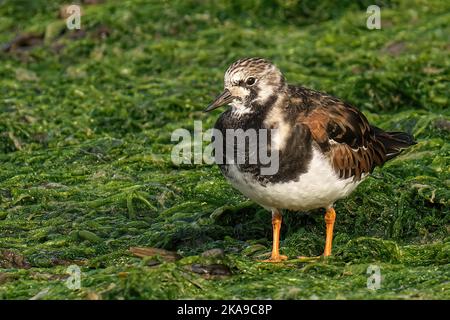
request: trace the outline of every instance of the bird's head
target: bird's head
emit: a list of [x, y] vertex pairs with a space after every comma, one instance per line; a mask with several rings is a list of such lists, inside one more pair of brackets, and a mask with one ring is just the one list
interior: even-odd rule
[[237, 61], [230, 65], [226, 72], [224, 78], [224, 91], [204, 110], [207, 112], [227, 104], [231, 105], [235, 111], [241, 114], [250, 112], [259, 106], [267, 104], [271, 99], [275, 101], [278, 95], [286, 91], [286, 82], [284, 76], [277, 67], [265, 59], [259, 58], [245, 58]]

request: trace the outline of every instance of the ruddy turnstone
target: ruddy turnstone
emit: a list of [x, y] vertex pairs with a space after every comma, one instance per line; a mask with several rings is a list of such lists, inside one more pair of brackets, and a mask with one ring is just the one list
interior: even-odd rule
[[[270, 152], [279, 152], [278, 172], [270, 175], [262, 175], [260, 170], [263, 165], [259, 162], [254, 164], [230, 162], [226, 159], [219, 165], [222, 172], [234, 187], [246, 196], [262, 206], [272, 211], [273, 239], [273, 248], [269, 262], [278, 262], [288, 258], [279, 254], [279, 239], [282, 220], [281, 209], [304, 211], [325, 207], [326, 239], [324, 256], [331, 255], [333, 230], [336, 214], [333, 206], [336, 201], [349, 195], [375, 168], [398, 155], [402, 150], [416, 143], [411, 135], [403, 132], [387, 132], [369, 124], [368, 120], [358, 109], [330, 95], [303, 87], [288, 84], [279, 69], [267, 60], [260, 58], [246, 58], [234, 62], [227, 70], [224, 77], [224, 91], [204, 111], [210, 111], [228, 103], [232, 107], [221, 114], [215, 125], [215, 129], [221, 133], [221, 139], [226, 139], [228, 129], [256, 130], [265, 129], [275, 129], [268, 140], [268, 148]], [[245, 149], [247, 161], [251, 146]], [[237, 149], [234, 138], [230, 148]], [[223, 141], [226, 147], [230, 146], [230, 141]]]

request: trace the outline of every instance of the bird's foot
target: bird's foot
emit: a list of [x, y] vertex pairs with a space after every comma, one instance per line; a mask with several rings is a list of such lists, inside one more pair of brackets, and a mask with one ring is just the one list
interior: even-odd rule
[[278, 263], [286, 260], [289, 258], [285, 255], [275, 255], [277, 256], [272, 256], [268, 259], [263, 260], [259, 260], [259, 262]]

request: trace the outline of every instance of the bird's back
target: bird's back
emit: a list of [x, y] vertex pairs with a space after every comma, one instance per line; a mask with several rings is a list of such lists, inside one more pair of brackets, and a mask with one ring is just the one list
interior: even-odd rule
[[304, 124], [309, 128], [314, 142], [324, 154], [328, 157], [339, 177], [346, 179], [352, 177], [356, 180], [360, 180], [363, 175], [371, 173], [376, 166], [380, 166], [400, 153], [406, 148], [416, 143], [410, 134], [402, 132], [387, 132], [370, 124], [365, 116], [356, 108], [330, 95], [302, 87], [294, 86], [289, 86], [291, 105], [288, 107], [302, 110], [295, 122]]

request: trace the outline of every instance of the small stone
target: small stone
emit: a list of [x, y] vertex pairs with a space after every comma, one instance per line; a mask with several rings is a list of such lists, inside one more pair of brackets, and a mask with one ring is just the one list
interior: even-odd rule
[[35, 72], [22, 68], [17, 68], [15, 71], [16, 79], [19, 81], [38, 81], [39, 79]]
[[398, 42], [393, 42], [386, 46], [383, 50], [385, 52], [393, 56], [397, 56], [404, 52], [406, 46], [405, 42], [400, 41]]
[[141, 258], [157, 256], [161, 257], [161, 259], [167, 262], [174, 262], [182, 258], [181, 257], [181, 256], [175, 252], [170, 251], [158, 248], [144, 247], [130, 247], [129, 251], [134, 255]]
[[98, 293], [94, 292], [88, 292], [87, 297], [88, 300], [101, 300], [101, 297]]
[[0, 268], [7, 268], [5, 269], [14, 268], [18, 268], [29, 269], [31, 266], [24, 256], [16, 252], [8, 250], [2, 250], [4, 251], [0, 251]]
[[231, 271], [229, 267], [225, 265], [219, 264], [211, 264], [213, 265], [209, 265], [208, 268], [209, 274], [214, 275], [222, 276], [226, 276], [231, 275]]
[[231, 271], [229, 267], [225, 265], [221, 264], [202, 265], [200, 264], [194, 264], [190, 267], [192, 272], [204, 275], [217, 276], [226, 276], [231, 275]]
[[449, 121], [445, 119], [439, 119], [434, 122], [436, 128], [447, 131], [450, 131], [450, 121]]
[[12, 275], [12, 274], [0, 272], [0, 285], [1, 285], [7, 282], [12, 281], [16, 278]]
[[205, 269], [203, 265], [197, 264], [193, 264], [191, 267], [191, 271], [195, 273], [202, 274], [206, 274], [208, 273], [206, 269]]
[[220, 248], [216, 248], [208, 250], [207, 250], [202, 253], [201, 256], [204, 257], [212, 258], [223, 257], [224, 255], [224, 250]]
[[158, 260], [154, 258], [156, 257], [151, 257], [151, 259], [147, 259], [149, 260], [145, 261], [145, 265], [149, 267], [152, 267], [157, 266], [161, 264], [161, 261], [158, 261]]

